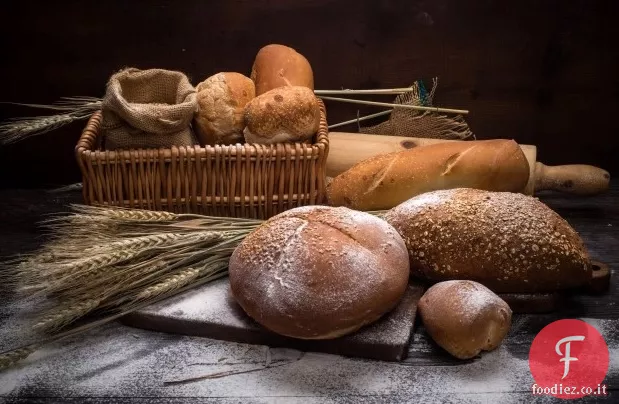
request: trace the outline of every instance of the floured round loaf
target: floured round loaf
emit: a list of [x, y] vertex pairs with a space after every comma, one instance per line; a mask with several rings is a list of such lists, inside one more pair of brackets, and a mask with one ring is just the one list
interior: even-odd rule
[[403, 237], [409, 251], [412, 275], [419, 278], [434, 281], [457, 279], [473, 280], [483, 284], [496, 292], [516, 293], [553, 291], [585, 285], [591, 278], [592, 266], [585, 246], [579, 235], [565, 220], [536, 198], [517, 193], [487, 191], [464, 188], [429, 192], [410, 199], [387, 212], [384, 217]]
[[284, 86], [302, 86], [314, 91], [314, 81], [312, 67], [306, 58], [291, 47], [279, 44], [270, 44], [260, 49], [255, 58], [250, 76], [255, 84], [257, 96], [276, 88]]
[[317, 99], [312, 91], [304, 87], [295, 86], [277, 88], [258, 96], [248, 103], [245, 108], [245, 121], [246, 127], [244, 131], [245, 140], [249, 143], [268, 144], [291, 142], [289, 143], [310, 141], [317, 132], [320, 124], [320, 107]]
[[410, 272], [406, 247], [398, 233], [384, 221], [370, 214], [347, 209], [322, 206], [308, 206], [291, 209], [269, 219], [248, 235], [233, 252], [229, 265], [229, 278], [233, 296], [247, 314], [266, 328], [281, 335], [302, 339], [329, 339], [348, 334], [376, 320], [396, 306], [406, 289]]
[[427, 290], [419, 301], [418, 307], [424, 326], [429, 334], [436, 343], [452, 355], [461, 359], [468, 359], [477, 355], [482, 351], [491, 351], [499, 346], [510, 329], [512, 312], [508, 304], [486, 287], [476, 282], [461, 280], [459, 281], [446, 281], [434, 285]]
[[197, 98], [199, 108], [194, 119], [195, 132], [202, 145], [231, 144], [242, 143], [244, 139], [243, 130], [245, 126], [244, 117], [244, 109], [247, 103], [256, 96], [253, 80], [241, 74], [233, 72], [223, 72], [213, 75], [196, 86]]

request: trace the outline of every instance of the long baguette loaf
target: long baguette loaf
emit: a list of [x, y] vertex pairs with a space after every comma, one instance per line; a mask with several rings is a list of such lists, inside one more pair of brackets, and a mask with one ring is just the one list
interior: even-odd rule
[[329, 202], [332, 206], [344, 206], [359, 210], [372, 210], [389, 209], [417, 195], [430, 191], [463, 187], [494, 191], [518, 192], [523, 190], [528, 181], [530, 169], [526, 157], [516, 142], [512, 140], [497, 139], [480, 141], [450, 142], [423, 146], [399, 152], [378, 155], [360, 162], [333, 179], [327, 190]]
[[404, 239], [409, 252], [411, 276], [431, 281], [470, 280], [478, 282], [498, 293], [547, 292], [586, 285], [591, 279], [592, 266], [588, 252], [578, 233], [561, 217], [547, 206], [535, 198], [517, 193], [505, 192], [493, 192], [471, 189], [453, 189], [429, 192], [410, 199], [387, 212], [383, 218], [396, 229]]

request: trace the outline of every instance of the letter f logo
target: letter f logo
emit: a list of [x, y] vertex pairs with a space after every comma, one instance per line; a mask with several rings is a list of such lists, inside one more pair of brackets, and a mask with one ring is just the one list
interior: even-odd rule
[[[569, 371], [569, 364], [571, 361], [575, 361], [579, 360], [575, 357], [571, 357], [570, 355], [571, 341], [583, 341], [585, 338], [585, 336], [568, 336], [558, 341], [555, 347], [555, 352], [560, 356], [564, 357], [558, 361], [565, 363], [564, 369], [564, 373], [561, 379], [563, 379], [568, 375]], [[565, 355], [563, 355], [560, 348], [562, 344], [565, 344]]]

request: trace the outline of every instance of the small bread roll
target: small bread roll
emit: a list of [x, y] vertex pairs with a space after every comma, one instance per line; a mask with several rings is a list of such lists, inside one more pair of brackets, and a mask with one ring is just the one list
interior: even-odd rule
[[255, 82], [257, 96], [265, 93], [273, 89], [284, 86], [302, 86], [314, 90], [314, 83], [313, 72], [310, 64], [306, 58], [294, 49], [280, 44], [272, 44], [261, 48], [257, 54], [252, 67], [251, 78]]
[[315, 205], [291, 209], [273, 217], [249, 234], [234, 251], [229, 262], [229, 277], [232, 294], [246, 313], [266, 328], [281, 335], [302, 339], [331, 339], [351, 333], [365, 325], [374, 322], [397, 305], [407, 288], [409, 272], [406, 248], [402, 239], [392, 227], [374, 215], [345, 208], [334, 208]]
[[308, 142], [317, 133], [320, 123], [320, 107], [318, 101], [313, 92], [307, 88], [298, 86], [289, 86], [274, 89], [256, 97], [245, 106], [245, 121], [246, 127], [244, 131], [245, 140], [249, 143], [271, 144], [289, 142]]
[[244, 109], [247, 103], [256, 96], [253, 80], [239, 73], [233, 72], [223, 72], [213, 75], [196, 86], [199, 109], [194, 119], [196, 135], [202, 145], [230, 144], [243, 143], [243, 130], [245, 125], [244, 118]]
[[512, 312], [508, 304], [486, 287], [476, 282], [463, 280], [455, 280], [438, 283], [429, 288], [422, 297], [418, 306], [423, 323], [428, 333], [436, 343], [452, 355], [460, 359], [468, 359], [477, 355], [482, 351], [491, 351], [499, 346], [510, 329]]
[[480, 282], [497, 293], [535, 293], [550, 292], [582, 286], [590, 282], [592, 275], [592, 265], [583, 241], [569, 223], [538, 199], [517, 193], [487, 191], [463, 188], [429, 192], [410, 199], [387, 212], [384, 217], [400, 234], [406, 242], [411, 262], [411, 272], [414, 277], [435, 282], [444, 280], [465, 279]]

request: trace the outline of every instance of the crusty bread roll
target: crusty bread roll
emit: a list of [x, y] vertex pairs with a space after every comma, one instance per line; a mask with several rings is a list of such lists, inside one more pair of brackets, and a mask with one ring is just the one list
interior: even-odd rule
[[334, 178], [328, 189], [329, 204], [333, 206], [344, 206], [359, 210], [376, 210], [389, 209], [410, 198], [428, 191], [464, 187], [483, 189], [493, 191], [503, 191], [518, 192], [523, 190], [529, 179], [529, 166], [526, 158], [518, 144], [512, 140], [497, 139], [480, 141], [452, 142], [423, 146], [399, 152], [378, 155], [360, 162], [341, 174]]
[[396, 231], [384, 221], [372, 215], [343, 208], [333, 208], [325, 206], [308, 206], [291, 209], [271, 218], [246, 237], [232, 254], [229, 265], [229, 277], [232, 294], [247, 314], [268, 329], [282, 335], [302, 339], [329, 339], [348, 334], [376, 320], [396, 306], [406, 289], [409, 275], [409, 266], [405, 244]]
[[500, 293], [549, 292], [583, 285], [590, 281], [592, 274], [592, 267], [587, 250], [578, 234], [566, 221], [544, 204], [535, 198], [518, 193], [485, 191], [473, 189], [454, 189], [429, 192], [411, 199], [388, 211], [383, 217], [404, 237], [410, 255], [412, 276], [432, 281], [456, 279], [474, 280]]
[[302, 86], [314, 90], [314, 83], [312, 67], [306, 58], [294, 49], [280, 44], [272, 44], [261, 48], [257, 54], [252, 67], [251, 78], [254, 81], [256, 89], [256, 95], [260, 95], [273, 89], [284, 86]]
[[482, 351], [491, 351], [499, 346], [510, 329], [512, 312], [508, 304], [487, 288], [479, 283], [463, 280], [440, 282], [427, 290], [420, 300], [418, 307], [424, 326], [429, 334], [436, 343], [452, 355], [460, 359], [468, 359], [477, 355]]
[[244, 119], [244, 109], [247, 103], [256, 96], [253, 80], [239, 73], [233, 72], [223, 72], [214, 75], [199, 83], [196, 88], [199, 109], [194, 118], [196, 136], [202, 145], [230, 144], [243, 143], [243, 130], [245, 126]]
[[320, 106], [312, 91], [304, 87], [296, 86], [289, 86], [274, 89], [256, 97], [245, 106], [245, 121], [246, 127], [244, 131], [245, 140], [249, 143], [269, 144], [291, 142], [308, 142], [317, 133], [320, 123]]

